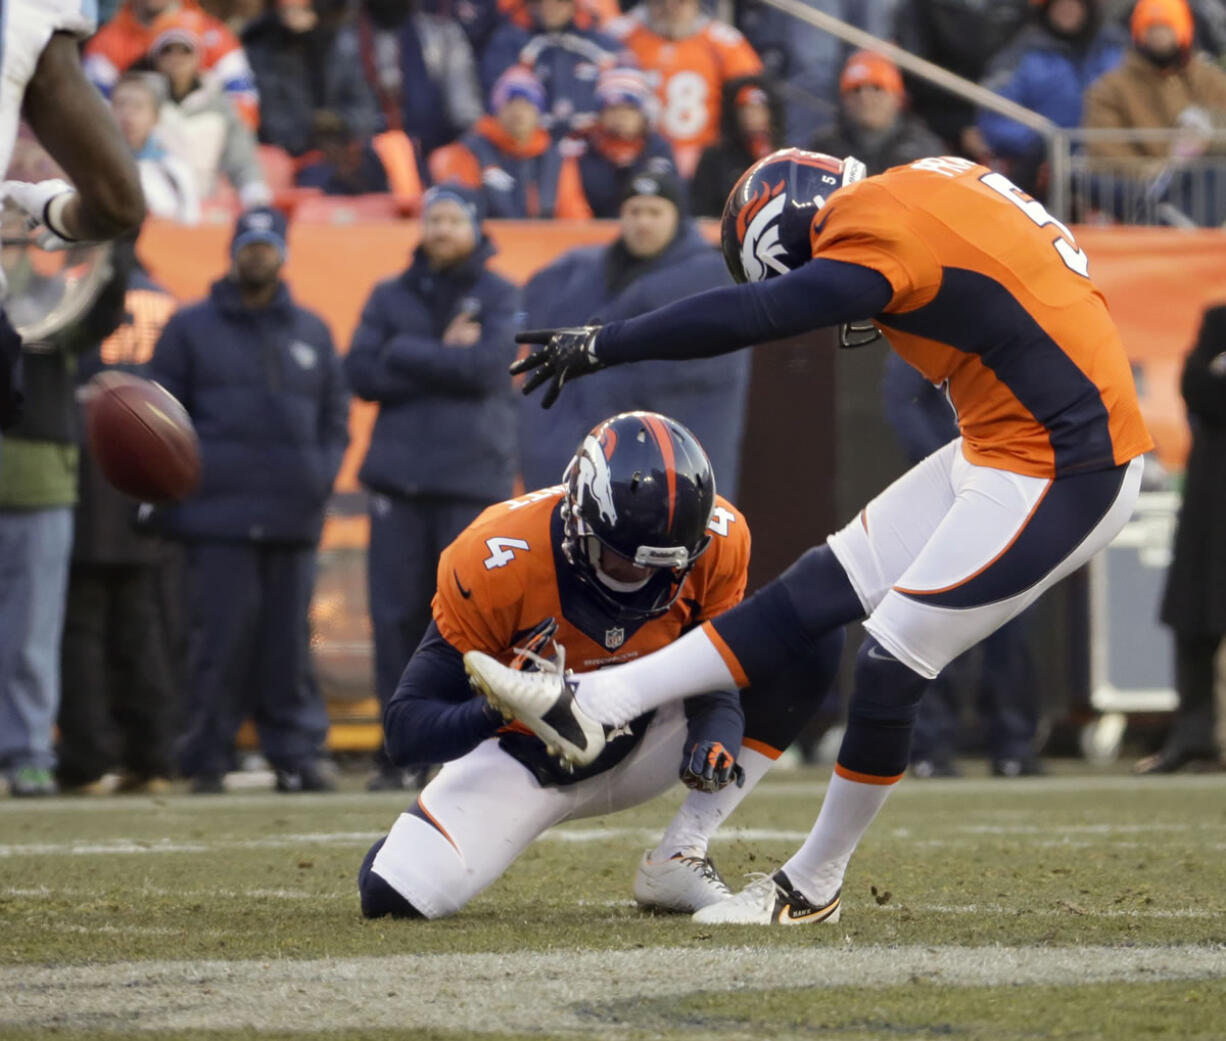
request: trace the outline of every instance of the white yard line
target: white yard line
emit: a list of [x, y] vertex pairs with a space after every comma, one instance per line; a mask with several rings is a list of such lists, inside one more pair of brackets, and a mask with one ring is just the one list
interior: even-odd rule
[[[1193, 946], [1166, 948], [908, 947], [852, 946], [832, 928], [813, 927], [813, 948], [658, 948], [597, 952], [576, 950], [513, 954], [442, 954], [289, 961], [160, 961], [67, 967], [24, 966], [0, 969], [0, 1027], [49, 1027], [156, 1033], [187, 1029], [306, 1032], [407, 1027], [492, 1034], [517, 1032], [616, 1037], [654, 1024], [636, 1021], [632, 1002], [675, 997], [698, 991], [816, 987], [901, 985], [920, 979], [948, 986], [1084, 985], [1101, 982], [1219, 979], [1226, 976], [1226, 949]], [[604, 1003], [621, 1003], [614, 1012], [602, 1013]]]

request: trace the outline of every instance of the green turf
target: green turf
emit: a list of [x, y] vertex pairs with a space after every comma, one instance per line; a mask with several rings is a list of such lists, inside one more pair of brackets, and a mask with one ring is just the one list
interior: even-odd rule
[[[1038, 947], [1220, 945], [1226, 942], [1226, 783], [1153, 780], [1098, 783], [1099, 775], [1073, 766], [1088, 779], [1084, 788], [1043, 781], [907, 782], [893, 796], [850, 865], [842, 921], [836, 928], [703, 928], [686, 918], [644, 915], [630, 903], [630, 884], [638, 857], [681, 800], [680, 793], [627, 813], [568, 824], [562, 830], [611, 833], [582, 842], [541, 841], [458, 917], [440, 922], [363, 921], [358, 914], [354, 874], [366, 847], [392, 823], [404, 800], [395, 794], [319, 797], [122, 798], [0, 804], [0, 967], [93, 965], [146, 960], [310, 959], [402, 954], [687, 948], [709, 951], [749, 944], [779, 947], [897, 945]], [[746, 990], [591, 1006], [592, 1036], [647, 1037], [993, 1038], [1221, 1039], [1226, 1036], [1226, 991], [1221, 980], [1079, 985], [1074, 978], [1065, 986], [944, 987], [930, 981], [872, 988]], [[824, 777], [819, 771], [792, 771], [768, 779], [729, 825], [804, 834], [815, 816]], [[775, 868], [800, 842], [789, 837], [717, 840], [712, 854], [735, 889], [744, 873]], [[98, 1031], [9, 1026], [0, 1009], [0, 1038], [94, 1038]], [[463, 1033], [346, 1031], [291, 1035], [296, 1039], [415, 1037], [451, 1041]], [[228, 1041], [249, 1033], [162, 1031], [158, 1037]], [[176, 852], [158, 851], [168, 844], [192, 847]]]

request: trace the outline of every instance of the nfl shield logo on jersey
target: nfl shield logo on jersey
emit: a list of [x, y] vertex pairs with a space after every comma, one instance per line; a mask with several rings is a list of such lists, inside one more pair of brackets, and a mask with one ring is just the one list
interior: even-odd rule
[[614, 650], [621, 646], [625, 638], [625, 631], [623, 627], [615, 627], [606, 630], [604, 641], [607, 650]]

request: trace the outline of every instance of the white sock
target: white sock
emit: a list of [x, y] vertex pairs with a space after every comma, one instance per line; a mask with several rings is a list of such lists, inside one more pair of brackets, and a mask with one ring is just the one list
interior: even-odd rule
[[657, 847], [649, 856], [652, 861], [667, 859], [682, 850], [693, 851], [705, 857], [710, 836], [743, 800], [774, 763], [773, 759], [758, 751], [743, 747], [736, 758], [746, 774], [743, 788], [732, 784], [715, 793], [692, 791], [667, 827]]
[[883, 805], [893, 785], [866, 783], [848, 779], [835, 773], [831, 778], [819, 815], [803, 845], [782, 867], [793, 886], [815, 905], [820, 906], [829, 901], [841, 886], [848, 862], [860, 840]]
[[581, 709], [595, 720], [610, 726], [620, 726], [668, 702], [716, 690], [736, 689], [737, 683], [716, 647], [700, 626], [662, 649], [637, 660], [577, 676], [578, 685], [575, 697]]

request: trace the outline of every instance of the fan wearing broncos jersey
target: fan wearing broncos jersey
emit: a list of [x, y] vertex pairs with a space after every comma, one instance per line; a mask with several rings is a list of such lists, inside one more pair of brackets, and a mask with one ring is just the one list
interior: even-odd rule
[[[1108, 544], [1129, 518], [1139, 490], [1143, 454], [1151, 448], [1125, 352], [1084, 253], [1067, 228], [999, 173], [959, 157], [929, 157], [866, 179], [861, 162], [787, 148], [752, 165], [730, 194], [721, 226], [725, 260], [738, 285], [705, 292], [629, 320], [589, 328], [521, 333], [518, 339], [540, 345], [511, 371], [535, 371], [524, 391], [548, 382], [547, 405], [568, 380], [608, 365], [643, 359], [709, 356], [842, 323], [856, 323], [844, 343], [881, 333], [903, 359], [945, 390], [957, 414], [961, 435], [904, 474], [836, 532], [748, 600], [652, 655], [565, 683], [556, 673], [518, 674], [474, 650], [466, 662], [478, 685], [578, 764], [598, 752], [604, 729], [712, 686], [756, 687], [814, 639], [855, 619], [865, 619], [846, 728], [832, 780], [809, 838], [783, 868], [728, 900], [696, 912], [699, 921], [771, 924], [837, 921], [843, 880], [852, 852], [906, 768], [916, 710], [923, 688], [950, 661], [989, 635]], [[554, 724], [585, 736], [574, 744]]]
[[731, 813], [816, 710], [834, 677], [843, 643], [841, 631], [819, 639], [803, 658], [814, 696], [802, 707], [762, 690], [747, 715], [730, 684], [713, 686], [685, 700], [625, 721], [584, 768], [570, 769], [523, 724], [505, 719], [470, 689], [461, 656], [477, 649], [515, 668], [564, 667], [580, 674], [650, 654], [741, 601], [746, 585], [751, 537], [744, 516], [716, 493], [710, 463], [694, 436], [677, 422], [654, 412], [630, 412], [607, 419], [586, 436], [564, 474], [564, 483], [487, 508], [440, 556], [432, 623], [408, 665], [383, 719], [388, 755], [400, 766], [440, 762], [446, 764], [365, 858], [358, 879], [363, 914], [438, 917], [455, 913], [496, 880], [530, 843], [555, 823], [638, 805], [682, 781], [693, 790], [656, 848], [642, 857], [634, 885], [635, 898], [645, 907], [691, 912], [731, 895], [706, 853], [710, 833]]

